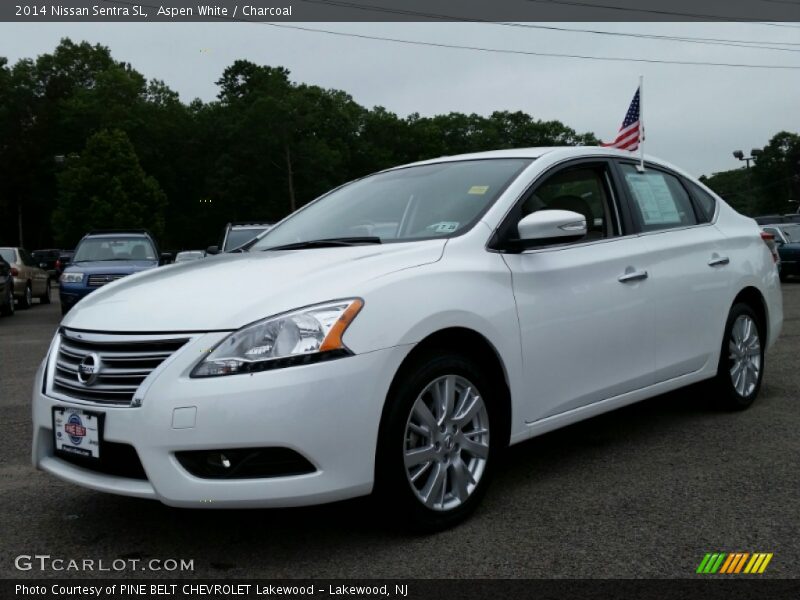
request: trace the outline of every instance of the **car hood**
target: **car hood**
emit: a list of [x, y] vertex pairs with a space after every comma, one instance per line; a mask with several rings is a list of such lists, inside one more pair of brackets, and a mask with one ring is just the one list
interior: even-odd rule
[[149, 260], [115, 260], [113, 261], [91, 261], [76, 263], [71, 263], [64, 270], [64, 272], [80, 272], [92, 274], [129, 274], [152, 268], [158, 265], [157, 261]]
[[86, 330], [116, 332], [156, 332], [232, 330], [259, 319], [300, 307], [340, 298], [358, 296], [363, 293], [363, 283], [395, 271], [438, 261], [441, 257], [447, 240], [429, 240], [419, 242], [281, 251], [263, 251], [212, 256], [201, 260], [159, 268], [127, 277], [105, 286], [85, 298], [69, 312], [62, 323], [66, 327]]

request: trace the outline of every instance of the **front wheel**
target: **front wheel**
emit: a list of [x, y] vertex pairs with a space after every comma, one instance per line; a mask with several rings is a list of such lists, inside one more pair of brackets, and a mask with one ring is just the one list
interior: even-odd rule
[[389, 395], [380, 434], [376, 475], [376, 489], [381, 500], [392, 505], [406, 522], [422, 530], [433, 531], [450, 527], [467, 517], [477, 506], [489, 483], [493, 463], [501, 446], [498, 382], [493, 382], [481, 366], [467, 356], [441, 351], [421, 356], [402, 372]]
[[28, 309], [32, 304], [33, 297], [32, 294], [32, 287], [29, 281], [26, 285], [23, 295], [19, 302], [19, 308], [24, 309]]
[[764, 368], [764, 326], [749, 304], [737, 303], [732, 307], [727, 321], [722, 344], [717, 376], [714, 381], [717, 403], [723, 408], [729, 410], [744, 410], [752, 404], [758, 395], [763, 378]]

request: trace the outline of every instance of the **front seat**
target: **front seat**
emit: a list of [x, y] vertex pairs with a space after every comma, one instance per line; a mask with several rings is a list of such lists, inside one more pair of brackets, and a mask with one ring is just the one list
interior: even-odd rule
[[584, 216], [586, 220], [587, 233], [584, 239], [599, 239], [603, 237], [603, 232], [595, 229], [594, 216], [590, 206], [583, 198], [573, 195], [566, 195], [558, 197], [551, 201], [548, 207], [550, 209], [566, 210], [578, 213]]
[[131, 260], [144, 260], [147, 258], [146, 254], [146, 250], [143, 244], [137, 244], [132, 248], [130, 258], [131, 256]]

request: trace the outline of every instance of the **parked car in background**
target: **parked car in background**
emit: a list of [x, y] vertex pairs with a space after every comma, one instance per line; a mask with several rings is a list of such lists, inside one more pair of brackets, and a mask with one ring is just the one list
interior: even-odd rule
[[0, 315], [7, 316], [14, 314], [15, 305], [13, 276], [11, 274], [11, 265], [0, 255]]
[[184, 251], [178, 252], [176, 256], [174, 261], [175, 263], [190, 262], [196, 260], [202, 259], [206, 256], [206, 252], [202, 250], [195, 250], [191, 251]]
[[76, 247], [71, 264], [65, 268], [60, 278], [60, 297], [62, 314], [66, 314], [81, 299], [99, 288], [128, 275], [159, 266], [172, 257], [167, 254], [160, 255], [155, 241], [147, 230], [114, 230], [112, 231], [93, 231], [84, 236]]
[[269, 230], [274, 224], [270, 223], [236, 222], [232, 222], [225, 226], [219, 246], [210, 246], [207, 250], [208, 254], [217, 254], [223, 252], [227, 252], [238, 249], [254, 239], [264, 232]]
[[781, 223], [761, 227], [765, 232], [773, 235], [778, 254], [779, 254], [781, 267], [780, 270], [781, 280], [785, 281], [791, 276], [796, 276], [800, 275], [800, 223]]
[[57, 274], [56, 264], [62, 251], [59, 249], [41, 249], [31, 252], [32, 257], [39, 267], [47, 272], [51, 279], [57, 279]]
[[790, 214], [778, 215], [780, 214], [765, 215], [754, 217], [757, 223], [761, 225], [784, 223], [800, 223], [800, 214], [796, 213], [788, 213]]
[[74, 255], [74, 251], [61, 251], [55, 266], [57, 277], [59, 279], [63, 271], [71, 262]]
[[[767, 245], [771, 253], [779, 273], [781, 273], [782, 266], [781, 262], [781, 258], [778, 251], [778, 245], [775, 240], [775, 235], [767, 230], [769, 229], [763, 226], [762, 229], [761, 236]], [[784, 281], [784, 276], [781, 274], [781, 280]]]
[[14, 281], [14, 294], [20, 308], [25, 309], [31, 306], [34, 298], [38, 298], [42, 304], [49, 304], [51, 287], [50, 278], [46, 271], [40, 268], [29, 252], [23, 248], [17, 247], [5, 247], [0, 249], [0, 255], [11, 265], [11, 271]]
[[725, 410], [744, 410], [757, 399], [764, 372], [766, 351], [780, 334], [783, 318], [781, 287], [773, 259], [754, 220], [741, 215], [687, 173], [648, 156], [643, 172], [629, 152], [593, 147], [515, 149], [440, 158], [384, 171], [342, 186], [290, 215], [244, 251], [123, 280], [82, 301], [63, 321], [33, 382], [33, 461], [38, 468], [90, 489], [159, 500], [174, 507], [209, 508], [292, 506], [329, 502], [374, 493], [386, 518], [436, 530], [456, 524], [479, 505], [505, 446], [706, 379], [710, 397]]

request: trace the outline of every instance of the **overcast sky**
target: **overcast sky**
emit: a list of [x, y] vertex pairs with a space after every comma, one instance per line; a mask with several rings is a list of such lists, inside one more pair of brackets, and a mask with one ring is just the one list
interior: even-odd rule
[[[366, 107], [381, 105], [403, 117], [415, 111], [427, 116], [454, 111], [487, 115], [496, 110], [522, 110], [544, 120], [557, 119], [581, 132], [592, 131], [602, 139], [613, 139], [642, 74], [645, 78], [643, 105], [647, 134], [646, 151], [676, 164], [697, 176], [740, 166], [730, 152], [763, 146], [779, 130], [800, 131], [800, 70], [768, 70], [611, 62], [489, 53], [407, 45], [305, 32], [252, 23], [38, 24], [1, 23], [0, 28], [0, 54], [11, 61], [52, 51], [62, 36], [109, 46], [117, 59], [127, 61], [149, 78], [162, 79], [185, 100], [216, 98], [215, 83], [225, 67], [241, 57], [260, 64], [288, 67], [295, 81], [345, 90]], [[800, 28], [737, 23], [693, 24], [681, 23], [557, 24], [564, 27], [799, 44], [791, 52], [681, 43], [558, 32], [484, 24], [448, 23], [340, 23], [308, 25], [338, 31], [441, 43], [542, 52], [708, 62], [744, 63], [800, 66]]]

